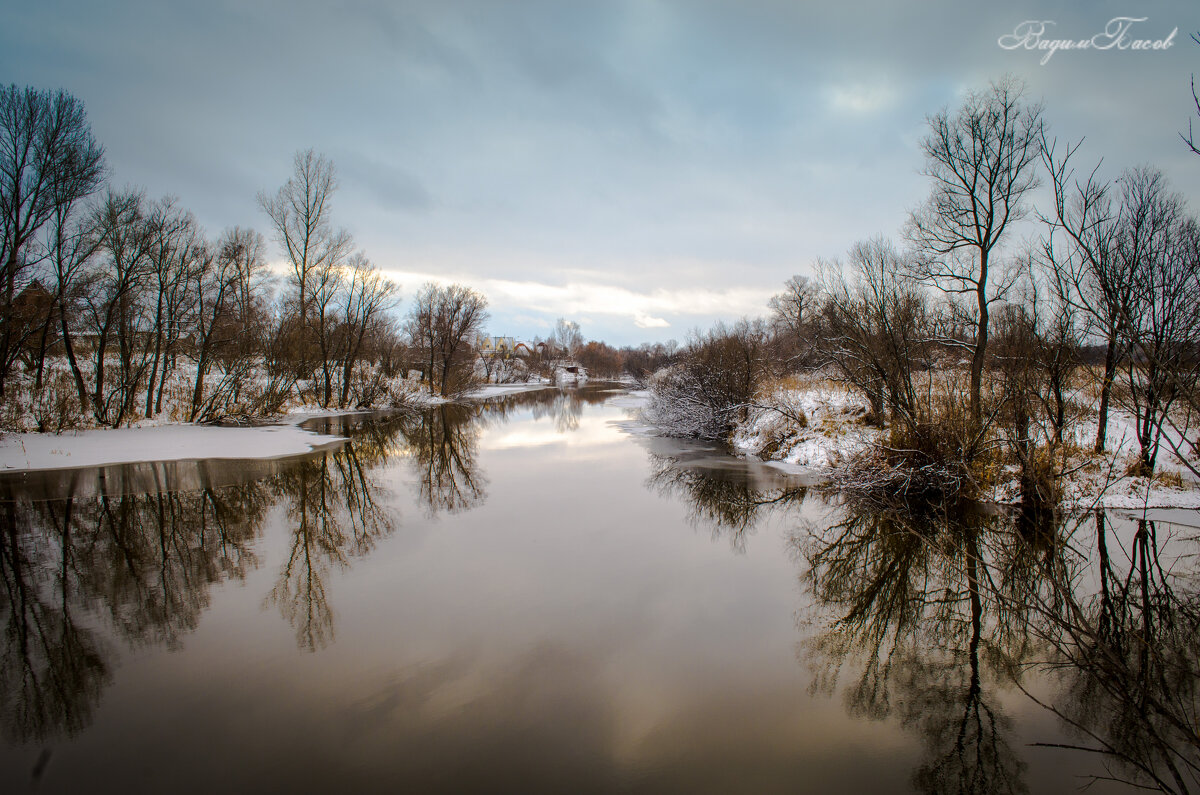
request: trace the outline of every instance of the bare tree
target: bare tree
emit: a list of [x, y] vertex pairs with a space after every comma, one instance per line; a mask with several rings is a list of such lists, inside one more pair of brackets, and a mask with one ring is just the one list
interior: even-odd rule
[[800, 275], [794, 275], [785, 282], [783, 292], [775, 295], [770, 299], [768, 305], [771, 311], [771, 320], [777, 334], [783, 342], [780, 358], [792, 365], [806, 358], [808, 330], [818, 306], [819, 291], [815, 282], [807, 277]]
[[[80, 406], [85, 412], [90, 403], [86, 382], [77, 358], [71, 326], [75, 314], [74, 310], [81, 301], [80, 281], [102, 241], [94, 213], [79, 210], [83, 198], [76, 188], [73, 179], [57, 180], [53, 188], [55, 192], [54, 210], [42, 237], [44, 250], [40, 257], [50, 271], [50, 282], [53, 286], [53, 301], [47, 325], [58, 323], [58, 329], [64, 352], [76, 386]], [[45, 347], [43, 342], [34, 388], [41, 389]]]
[[[97, 422], [118, 426], [133, 409], [136, 389], [145, 369], [144, 337], [141, 333], [147, 324], [141, 303], [142, 292], [150, 271], [149, 262], [150, 237], [146, 232], [144, 199], [139, 192], [127, 191], [119, 193], [109, 192], [96, 208], [93, 222], [100, 236], [97, 263], [89, 274], [85, 292], [86, 320], [93, 344], [93, 379], [91, 399], [93, 413]], [[117, 349], [119, 370], [116, 383], [110, 386], [107, 380], [108, 355], [114, 343]]]
[[1117, 255], [1133, 278], [1130, 299], [1123, 307], [1123, 325], [1129, 337], [1129, 354], [1126, 358], [1129, 408], [1134, 417], [1140, 452], [1139, 467], [1144, 475], [1153, 473], [1163, 428], [1176, 401], [1194, 394], [1198, 376], [1194, 342], [1200, 334], [1200, 230], [1194, 220], [1184, 215], [1182, 197], [1170, 191], [1161, 172], [1141, 167], [1121, 176], [1124, 215], [1117, 240]]
[[785, 282], [784, 292], [777, 294], [770, 299], [769, 304], [772, 314], [772, 320], [778, 325], [786, 328], [799, 337], [807, 315], [815, 307], [819, 294], [815, 283], [806, 276], [794, 275]]
[[597, 341], [589, 341], [577, 352], [577, 358], [580, 364], [587, 368], [589, 373], [601, 378], [614, 379], [620, 376], [623, 365], [623, 359], [619, 351], [603, 342]]
[[52, 217], [58, 204], [69, 203], [95, 192], [103, 178], [103, 150], [93, 138], [82, 102], [64, 91], [52, 92], [12, 85], [0, 89], [0, 398], [4, 395], [6, 379], [21, 343], [17, 337], [18, 324], [13, 322], [14, 300], [24, 275], [34, 259], [29, 245], [36, 234]]
[[1058, 454], [1062, 451], [1068, 424], [1079, 419], [1071, 389], [1072, 376], [1080, 362], [1075, 308], [1059, 289], [1044, 289], [1034, 258], [1026, 259], [1026, 272], [1020, 301], [1003, 304], [996, 313], [992, 359], [998, 396], [997, 414], [999, 437], [1018, 464], [1021, 495], [1027, 510], [1056, 505], [1061, 495], [1062, 462]]
[[886, 238], [879, 237], [855, 243], [849, 257], [852, 275], [848, 278], [839, 262], [821, 263], [823, 291], [825, 296], [821, 342], [826, 358], [836, 366], [845, 380], [863, 392], [869, 400], [873, 420], [883, 426], [889, 412], [894, 419], [911, 425], [921, 413], [912, 375], [928, 356], [931, 321], [921, 289], [907, 274], [906, 260]]
[[579, 325], [576, 321], [568, 321], [561, 317], [557, 319], [551, 339], [567, 356], [574, 358], [585, 342]]
[[470, 378], [464, 378], [474, 364], [469, 355], [471, 343], [481, 331], [488, 316], [486, 311], [487, 301], [482, 295], [467, 287], [455, 284], [443, 287], [429, 282], [418, 291], [408, 318], [407, 327], [411, 340], [428, 366], [426, 376], [431, 389], [447, 396], [460, 392]]
[[921, 143], [926, 157], [925, 174], [935, 182], [927, 202], [910, 216], [906, 232], [921, 254], [915, 261], [917, 275], [948, 293], [974, 297], [975, 329], [971, 366], [970, 403], [972, 418], [978, 423], [981, 418], [981, 386], [988, 339], [989, 306], [1002, 294], [1002, 289], [990, 292], [994, 254], [1013, 223], [1028, 213], [1025, 197], [1037, 184], [1036, 172], [1043, 129], [1041, 105], [1025, 103], [1023, 84], [1007, 76], [984, 91], [970, 93], [953, 117], [945, 110], [929, 118], [930, 131]]
[[[193, 292], [196, 301], [193, 330], [196, 370], [188, 421], [217, 419], [237, 405], [258, 357], [264, 314], [254, 294], [260, 288], [264, 269], [262, 236], [252, 230], [236, 227], [225, 232], [214, 247], [206, 247], [198, 251], [197, 267], [192, 270]], [[220, 378], [208, 389], [208, 376], [214, 365], [220, 366]]]
[[[297, 319], [299, 365], [306, 371], [318, 347], [322, 354], [328, 354], [324, 312], [333, 300], [331, 288], [352, 245], [350, 235], [343, 230], [334, 230], [331, 221], [331, 198], [337, 186], [332, 162], [309, 149], [294, 156], [293, 174], [275, 195], [259, 194], [259, 202], [274, 226], [276, 240], [286, 255], [295, 292], [293, 310]], [[324, 405], [328, 404], [331, 390], [328, 356], [323, 355], [323, 374], [326, 378]], [[318, 314], [317, 328], [312, 327], [314, 313]]]
[[302, 319], [307, 316], [311, 296], [310, 281], [315, 271], [323, 265], [338, 264], [347, 254], [350, 244], [348, 235], [342, 230], [334, 231], [330, 217], [330, 200], [337, 186], [332, 162], [310, 149], [295, 154], [293, 174], [274, 196], [259, 193], [258, 201], [271, 220], [275, 228], [277, 242], [282, 246], [287, 257], [298, 292], [298, 309]]
[[174, 197], [165, 197], [149, 209], [147, 225], [149, 263], [151, 270], [150, 289], [154, 295], [153, 321], [150, 331], [153, 338], [153, 352], [147, 386], [145, 417], [152, 417], [162, 409], [162, 400], [168, 376], [174, 369], [178, 345], [192, 319], [188, 316], [194, 307], [194, 295], [188, 290], [192, 283], [188, 272], [196, 268], [198, 255], [204, 246], [203, 237], [192, 214], [179, 208]]
[[310, 271], [308, 325], [302, 327], [308, 331], [319, 355], [321, 388], [319, 399], [323, 407], [329, 406], [333, 396], [333, 383], [336, 367], [334, 360], [336, 354], [337, 312], [337, 303], [346, 285], [346, 276], [342, 263], [326, 259]]
[[1053, 216], [1041, 216], [1048, 229], [1042, 245], [1041, 259], [1046, 264], [1051, 285], [1064, 302], [1080, 311], [1089, 321], [1087, 332], [1098, 334], [1105, 343], [1104, 367], [1101, 377], [1098, 429], [1094, 445], [1095, 453], [1103, 452], [1106, 445], [1108, 417], [1118, 361], [1122, 355], [1122, 343], [1125, 336], [1123, 319], [1127, 316], [1133, 282], [1132, 259], [1118, 256], [1118, 237], [1123, 224], [1124, 205], [1113, 197], [1113, 187], [1098, 177], [1099, 163], [1082, 182], [1075, 178], [1069, 164], [1080, 145], [1066, 146], [1061, 159], [1057, 158], [1055, 144], [1043, 141], [1044, 160], [1051, 179], [1055, 212]]
[[745, 420], [769, 373], [767, 346], [767, 329], [762, 321], [742, 320], [730, 327], [719, 322], [709, 333], [695, 336], [678, 356], [672, 365], [654, 374], [649, 383], [651, 394], [645, 412], [649, 420], [670, 435], [714, 440], [727, 438], [737, 422]]
[[[1191, 151], [1196, 154], [1200, 155], [1200, 145], [1197, 144], [1193, 134], [1192, 121], [1189, 120], [1188, 132], [1186, 136], [1181, 133], [1180, 136]], [[1200, 95], [1197, 91], [1193, 74], [1191, 83], [1191, 87], [1195, 112], [1200, 116]], [[1192, 40], [1200, 45], [1200, 33], [1196, 33], [1191, 36]]]
[[341, 323], [344, 339], [342, 355], [342, 375], [340, 387], [339, 405], [344, 408], [350, 401], [353, 372], [364, 351], [364, 345], [371, 334], [379, 331], [386, 312], [394, 305], [398, 291], [398, 286], [378, 271], [363, 254], [359, 253], [349, 258], [350, 279], [342, 300], [342, 316]]

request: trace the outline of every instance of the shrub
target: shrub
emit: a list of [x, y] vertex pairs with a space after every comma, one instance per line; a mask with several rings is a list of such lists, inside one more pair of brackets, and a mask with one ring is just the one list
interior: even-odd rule
[[950, 498], [980, 498], [989, 491], [998, 474], [993, 445], [986, 443], [979, 427], [972, 419], [969, 406], [958, 393], [946, 392], [932, 397], [930, 403], [915, 414], [892, 424], [886, 437], [851, 460], [837, 474], [834, 481], [846, 489], [858, 492], [875, 492], [938, 502]]
[[659, 371], [650, 380], [651, 397], [645, 412], [646, 418], [670, 435], [724, 441], [739, 418], [743, 419], [768, 375], [767, 358], [765, 353], [767, 336], [762, 324], [743, 321], [730, 328], [720, 324], [712, 331], [692, 341], [680, 355], [676, 364]]

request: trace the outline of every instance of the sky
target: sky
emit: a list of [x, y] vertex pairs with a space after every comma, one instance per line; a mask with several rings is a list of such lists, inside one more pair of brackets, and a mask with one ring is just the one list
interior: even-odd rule
[[[285, 183], [296, 151], [311, 148], [333, 160], [339, 177], [332, 221], [350, 232], [367, 256], [401, 285], [402, 302], [427, 281], [466, 283], [489, 298], [490, 332], [525, 339], [548, 335], [559, 316], [579, 323], [585, 337], [621, 345], [686, 338], [694, 328], [766, 314], [768, 300], [792, 274], [812, 275], [816, 260], [841, 257], [855, 241], [881, 234], [902, 239], [905, 220], [931, 189], [920, 148], [929, 115], [959, 106], [964, 96], [1010, 73], [1026, 82], [1029, 101], [1042, 103], [1051, 135], [1082, 144], [1078, 162], [1114, 178], [1124, 167], [1157, 166], [1194, 207], [1200, 200], [1200, 161], [1179, 139], [1196, 113], [1189, 81], [1200, 68], [1200, 5], [1193, 0], [981, 3], [972, 1], [807, 3], [796, 0], [469, 0], [308, 2], [304, 0], [37, 2], [0, 1], [0, 81], [64, 90], [84, 100], [95, 137], [105, 146], [112, 184], [178, 197], [212, 235], [234, 224], [272, 234], [256, 197]], [[1165, 49], [1064, 50], [1053, 53], [1000, 46], [1026, 20], [1044, 21], [1044, 38], [1091, 39], [1118, 17], [1134, 18], [1128, 40], [1171, 40]], [[1037, 230], [1028, 223], [1013, 236], [1010, 253]]]

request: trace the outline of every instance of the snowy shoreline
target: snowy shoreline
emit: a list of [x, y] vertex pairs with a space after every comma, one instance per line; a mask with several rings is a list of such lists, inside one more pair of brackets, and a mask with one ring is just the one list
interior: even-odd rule
[[[314, 411], [302, 409], [289, 414], [276, 423], [257, 426], [235, 427], [174, 423], [115, 429], [93, 429], [64, 432], [60, 434], [28, 432], [0, 434], [0, 473], [36, 472], [135, 463], [201, 460], [268, 460], [307, 454], [325, 447], [340, 445], [345, 437], [317, 433], [300, 427], [303, 422], [315, 418], [358, 414], [372, 410]], [[546, 388], [544, 382], [486, 386], [467, 394], [464, 399], [477, 400]], [[449, 401], [438, 398], [415, 403], [414, 409]]]
[[[754, 409], [734, 430], [729, 445], [739, 455], [773, 465], [787, 473], [829, 479], [837, 467], [872, 444], [879, 437], [880, 431], [861, 422], [868, 409], [860, 398], [845, 389], [826, 387], [790, 390], [780, 396], [793, 411], [800, 408], [808, 423], [798, 428], [781, 413], [767, 408]], [[1098, 455], [1083, 452], [1072, 458], [1075, 470], [1063, 482], [1063, 507], [1074, 510], [1097, 508], [1132, 510], [1170, 508], [1200, 509], [1200, 481], [1165, 448], [1160, 455], [1155, 479], [1123, 475], [1132, 455], [1134, 435], [1130, 417], [1114, 409], [1107, 424], [1110, 452]], [[998, 481], [987, 501], [1002, 505], [1016, 504], [1020, 499], [1016, 469], [1011, 466]], [[1082, 421], [1075, 427], [1072, 441], [1079, 451], [1089, 450], [1097, 428], [1095, 417]]]

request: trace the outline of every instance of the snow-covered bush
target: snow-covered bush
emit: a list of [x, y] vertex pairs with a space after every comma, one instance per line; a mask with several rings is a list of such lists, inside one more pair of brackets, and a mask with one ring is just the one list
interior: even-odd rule
[[651, 377], [649, 385], [651, 395], [644, 417], [671, 435], [717, 440], [725, 440], [736, 423], [745, 417], [768, 374], [765, 330], [760, 324], [743, 321], [730, 328], [720, 325], [707, 334], [692, 341], [674, 364]]
[[739, 424], [732, 440], [736, 448], [764, 459], [775, 459], [788, 452], [801, 438], [808, 426], [808, 418], [798, 399], [785, 390], [778, 390], [751, 409], [746, 421]]
[[650, 397], [643, 411], [645, 419], [669, 435], [710, 439], [721, 439], [729, 430], [729, 411], [713, 405], [703, 394], [703, 388], [694, 374], [684, 364], [677, 364], [659, 371], [649, 378]]

